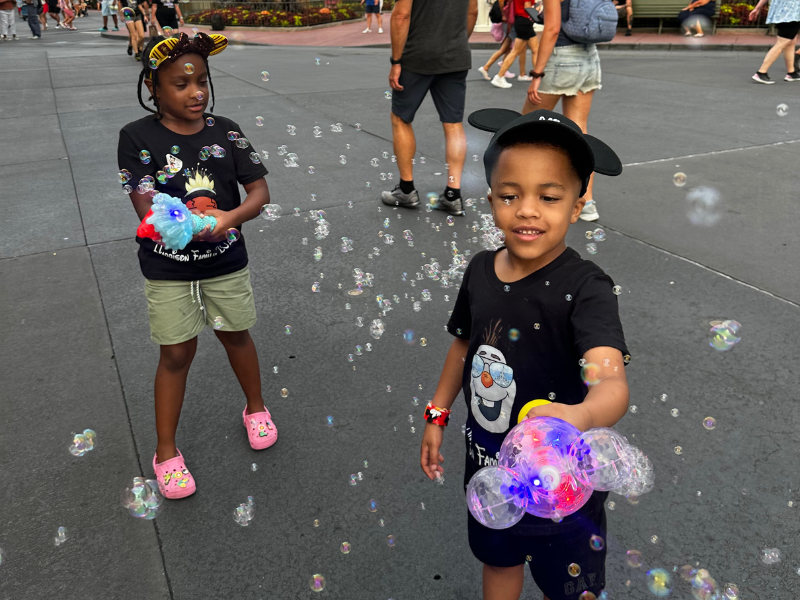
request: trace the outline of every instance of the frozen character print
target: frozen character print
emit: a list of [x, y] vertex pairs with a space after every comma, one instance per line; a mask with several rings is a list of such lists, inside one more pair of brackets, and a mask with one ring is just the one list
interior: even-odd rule
[[513, 378], [513, 370], [507, 363], [503, 353], [494, 347], [499, 337], [501, 321], [484, 332], [484, 344], [480, 345], [472, 359], [470, 387], [471, 399], [470, 405], [473, 416], [483, 429], [492, 433], [502, 433], [508, 430], [511, 412], [516, 394], [516, 383]]

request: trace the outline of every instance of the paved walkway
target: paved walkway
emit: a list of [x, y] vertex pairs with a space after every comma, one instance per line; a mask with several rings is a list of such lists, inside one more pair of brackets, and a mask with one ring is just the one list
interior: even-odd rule
[[[224, 34], [233, 42], [242, 44], [321, 47], [386, 47], [390, 46], [389, 25], [389, 14], [384, 14], [384, 34], [378, 34], [375, 26], [370, 34], [362, 34], [365, 25], [363, 20], [315, 29], [279, 31], [239, 27], [225, 29]], [[654, 50], [677, 49], [745, 50], [766, 48], [772, 45], [774, 38], [755, 32], [746, 32], [741, 34], [720, 34], [699, 39], [676, 34], [638, 33], [628, 37], [621, 33], [608, 44], [602, 44], [601, 48], [628, 49], [644, 48]], [[473, 49], [492, 48], [499, 46], [490, 33], [473, 33], [470, 40]], [[103, 33], [104, 37], [116, 38], [128, 36], [123, 27], [123, 31]], [[199, 25], [193, 25], [181, 29], [189, 34], [193, 28], [203, 31], [210, 31], [210, 27]]]

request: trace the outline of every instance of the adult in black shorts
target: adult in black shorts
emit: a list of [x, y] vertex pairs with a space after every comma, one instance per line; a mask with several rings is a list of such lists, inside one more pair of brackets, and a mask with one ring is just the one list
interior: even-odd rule
[[156, 26], [159, 35], [163, 35], [163, 28], [170, 27], [177, 33], [179, 26], [185, 24], [180, 11], [178, 0], [152, 0], [150, 23]]
[[615, 0], [615, 6], [619, 15], [624, 9], [627, 19], [627, 25], [626, 36], [632, 36], [632, 27], [633, 13], [632, 0]]
[[[780, 55], [784, 55], [787, 71], [784, 81], [800, 81], [798, 70], [800, 59], [794, 51], [794, 39], [800, 31], [800, 9], [796, 2], [784, 0], [772, 0], [766, 22], [770, 24], [775, 24], [777, 29], [777, 38], [775, 44], [767, 53], [761, 66], [752, 78], [756, 83], [771, 84], [775, 82], [768, 76], [768, 70], [772, 64]], [[760, 0], [748, 16], [751, 22], [756, 19], [762, 8], [766, 4], [766, 0]]]
[[413, 161], [416, 145], [412, 122], [419, 107], [429, 90], [443, 126], [446, 144], [447, 184], [435, 207], [454, 215], [463, 215], [461, 192], [461, 177], [467, 150], [466, 135], [462, 126], [466, 89], [466, 77], [471, 65], [471, 53], [468, 40], [474, 28], [478, 14], [477, 0], [449, 0], [445, 2], [397, 0], [391, 15], [392, 65], [388, 80], [393, 91], [391, 116], [394, 151], [400, 174], [400, 183], [391, 191], [382, 192], [381, 199], [387, 205], [413, 208], [419, 206], [419, 194], [413, 183]]
[[59, 28], [61, 25], [61, 20], [60, 16], [61, 10], [58, 4], [58, 0], [48, 0], [47, 3], [48, 9], [48, 13], [52, 19], [56, 21], [56, 28]]

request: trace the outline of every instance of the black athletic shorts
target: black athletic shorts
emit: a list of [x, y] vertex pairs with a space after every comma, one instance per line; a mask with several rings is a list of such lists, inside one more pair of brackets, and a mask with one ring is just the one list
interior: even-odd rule
[[776, 24], [777, 32], [777, 36], [786, 39], [794, 39], [800, 31], [800, 22], [794, 21], [796, 22], [792, 22], [780, 23]]
[[379, 14], [380, 12], [380, 6], [377, 4], [373, 5], [366, 5], [366, 13]]
[[48, 2], [48, 12], [51, 14], [57, 15], [61, 13], [61, 10], [57, 3], [52, 3]]
[[[515, 527], [503, 530], [493, 530], [482, 525], [469, 513], [468, 531], [469, 545], [475, 557], [485, 564], [497, 567], [511, 567], [523, 564], [527, 561], [535, 583], [550, 600], [577, 600], [584, 591], [590, 591], [599, 597], [605, 586], [606, 532], [606, 518], [604, 508], [590, 517], [585, 517], [563, 532], [541, 536], [528, 536], [515, 532]], [[592, 535], [599, 535], [603, 539], [602, 550], [595, 550], [589, 545]], [[573, 564], [580, 566], [580, 573], [574, 576], [568, 571]]]
[[392, 98], [392, 112], [406, 123], [412, 122], [419, 107], [429, 90], [442, 123], [462, 123], [465, 105], [466, 85], [466, 78], [468, 71], [463, 71], [433, 75], [418, 74], [402, 68], [398, 83], [405, 88], [401, 91], [393, 91]]
[[523, 40], [528, 40], [536, 36], [533, 25], [533, 21], [529, 18], [520, 16], [516, 16], [514, 22], [514, 28], [517, 38]]

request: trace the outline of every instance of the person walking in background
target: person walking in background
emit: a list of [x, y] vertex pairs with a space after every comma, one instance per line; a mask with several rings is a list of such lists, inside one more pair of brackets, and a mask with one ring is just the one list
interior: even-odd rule
[[51, 18], [56, 21], [55, 27], [58, 28], [61, 26], [61, 16], [60, 18], [61, 10], [58, 0], [47, 0], [48, 13]]
[[[773, 0], [770, 5], [766, 23], [777, 25], [777, 37], [774, 45], [767, 53], [759, 69], [752, 77], [755, 82], [765, 84], [772, 84], [775, 82], [767, 75], [770, 67], [780, 55], [784, 56], [787, 72], [784, 81], [800, 81], [798, 70], [800, 59], [794, 50], [794, 39], [800, 31], [800, 0]], [[754, 21], [768, 0], [760, 0], [753, 10], [749, 13], [749, 20]]]
[[624, 10], [626, 14], [627, 29], [626, 31], [625, 36], [632, 36], [632, 27], [633, 13], [632, 0], [615, 0], [615, 6], [619, 14]]
[[413, 183], [413, 161], [416, 150], [416, 142], [412, 122], [425, 96], [430, 92], [444, 129], [448, 184], [435, 207], [452, 215], [464, 215], [461, 196], [461, 179], [467, 148], [466, 135], [462, 126], [466, 92], [466, 78], [471, 66], [471, 53], [469, 39], [478, 17], [477, 0], [449, 0], [445, 3], [434, 0], [397, 0], [391, 16], [391, 47], [389, 83], [393, 91], [391, 113], [394, 152], [400, 174], [400, 183], [391, 191], [382, 191], [381, 200], [386, 205], [413, 208], [420, 205], [419, 194]]
[[0, 0], [0, 41], [6, 41], [9, 39], [8, 35], [11, 34], [11, 40], [16, 41], [18, 40], [16, 33], [16, 26], [15, 22], [16, 18], [16, 12], [17, 8], [14, 0]]
[[41, 28], [37, 12], [37, 0], [25, 0], [22, 9], [22, 14], [28, 24], [32, 34], [29, 39], [41, 39]]
[[116, 5], [116, 0], [102, 0], [101, 5], [101, 13], [103, 17], [103, 25], [100, 29], [101, 33], [108, 31], [108, 16], [112, 17], [114, 25], [113, 30], [115, 31], [119, 31]]
[[169, 0], [152, 0], [151, 8], [150, 21], [151, 27], [155, 26], [159, 35], [164, 35], [163, 28], [168, 27], [177, 32], [179, 26], [185, 24], [177, 1]]
[[531, 16], [526, 10], [533, 7], [533, 2], [529, 0], [512, 0], [513, 25], [516, 36], [511, 50], [504, 60], [499, 72], [491, 81], [492, 85], [501, 88], [511, 88], [512, 84], [506, 80], [504, 76], [514, 61], [527, 46], [531, 50], [532, 62], [535, 63], [539, 43], [534, 30], [534, 24]]
[[367, 26], [362, 33], [370, 33], [372, 24], [372, 15], [375, 14], [378, 27], [378, 33], [383, 34], [381, 9], [382, 7], [382, 0], [361, 0], [361, 4], [365, 5]]
[[71, 3], [70, 0], [59, 0], [59, 5], [62, 12], [64, 16], [62, 24], [62, 27], [72, 30], [77, 30], [77, 28], [72, 24], [76, 16], [76, 12]]
[[703, 22], [709, 25], [715, 13], [715, 0], [696, 0], [692, 2], [679, 13], [678, 18], [685, 36], [692, 36], [692, 28], [697, 29], [693, 37], [700, 38], [704, 37]]

